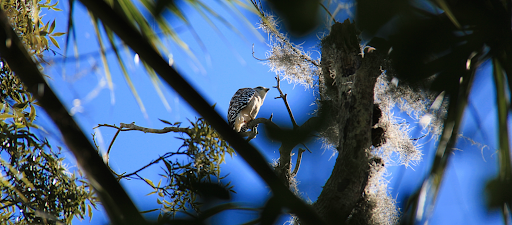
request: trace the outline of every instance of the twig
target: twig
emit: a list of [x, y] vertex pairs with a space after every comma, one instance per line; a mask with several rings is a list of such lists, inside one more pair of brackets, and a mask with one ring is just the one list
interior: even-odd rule
[[109, 145], [106, 156], [106, 165], [109, 166], [109, 155], [114, 142], [116, 139], [118, 135], [121, 131], [121, 128], [119, 128], [116, 133], [112, 139], [111, 143]]
[[327, 8], [320, 2], [319, 3], [323, 8], [329, 15], [335, 24], [337, 22], [333, 16]]
[[312, 59], [307, 55], [303, 54], [302, 51], [297, 48], [291, 43], [287, 40], [287, 38], [280, 33], [275, 27], [268, 23], [268, 20], [266, 19], [266, 15], [263, 11], [262, 7], [261, 6], [261, 2], [257, 3], [255, 0], [251, 0], [251, 1], [260, 14], [261, 19], [263, 23], [267, 24], [267, 26], [272, 29], [270, 29], [273, 35], [279, 39], [293, 50], [293, 52], [297, 54], [304, 60], [312, 64], [317, 67], [320, 67], [319, 63]]
[[260, 61], [265, 61], [269, 60], [269, 58], [263, 59], [258, 58], [253, 54], [255, 53], [254, 50], [254, 43], [252, 46], [252, 54], [253, 58], [254, 58]]
[[[135, 125], [135, 123], [133, 122], [129, 124], [121, 123], [120, 122], [120, 126], [113, 125], [107, 124], [98, 124], [94, 129], [101, 127], [109, 127], [117, 129], [117, 131], [112, 140], [108, 148], [106, 156], [107, 160], [106, 161], [106, 165], [109, 166], [109, 156], [114, 142], [121, 131], [129, 131], [136, 130], [141, 131], [145, 133], [149, 133], [162, 134], [172, 132], [179, 132], [183, 133], [190, 134], [190, 128], [169, 127], [165, 127], [161, 129], [148, 128]], [[128, 177], [134, 175], [152, 165], [157, 163], [164, 158], [172, 156], [176, 154], [185, 154], [187, 153], [178, 152], [174, 153], [167, 153], [171, 155], [161, 157], [158, 159], [151, 162], [145, 166], [134, 172], [126, 175], [122, 174], [122, 175], [118, 174], [109, 167], [109, 168], [117, 177], [117, 179], [127, 178]]]
[[301, 163], [302, 155], [306, 150], [302, 149], [304, 148], [299, 148], [299, 152], [298, 153], [295, 167], [292, 173], [291, 172], [291, 177], [295, 177], [298, 172], [299, 168]]
[[301, 143], [306, 149], [308, 152], [312, 153], [312, 151], [303, 143]]
[[189, 134], [190, 130], [190, 128], [169, 127], [165, 127], [161, 129], [148, 128], [135, 125], [135, 123], [126, 124], [121, 122], [119, 127], [114, 125], [106, 124], [100, 124], [96, 127], [94, 128], [103, 127], [110, 127], [118, 129], [121, 131], [127, 131], [136, 130], [141, 131], [145, 133], [148, 133], [163, 134], [171, 132], [180, 132]]
[[[130, 47], [153, 69], [157, 72], [164, 81], [168, 84], [206, 120], [237, 152], [265, 182], [269, 187], [274, 195], [279, 197], [281, 204], [287, 208], [305, 223], [312, 224], [327, 224], [324, 219], [313, 210], [311, 205], [307, 204], [288, 189], [280, 180], [261, 153], [253, 146], [248, 143], [240, 137], [196, 90], [173, 68], [169, 66], [168, 61], [162, 58], [161, 54], [156, 50], [152, 46], [147, 39], [142, 36], [135, 27], [124, 18], [120, 16], [104, 1], [96, 0], [81, 0], [80, 2], [109, 27]], [[144, 220], [125, 192], [114, 179], [110, 179], [115, 187], [126, 196], [127, 201], [117, 196], [107, 199], [112, 199], [111, 205], [104, 205], [106, 209], [110, 209], [109, 206], [116, 207], [111, 210], [107, 210], [115, 222], [126, 224], [143, 224]], [[10, 52], [6, 47], [0, 44], [0, 50], [4, 58], [4, 52]], [[104, 188], [109, 190], [108, 194], [115, 195], [112, 189], [105, 184]], [[4, 44], [7, 37], [0, 32], [0, 39]], [[38, 82], [27, 79], [33, 87], [37, 87]], [[33, 73], [41, 74], [34, 65]], [[89, 163], [89, 172], [100, 171], [102, 170], [93, 170]], [[130, 219], [130, 223], [120, 220], [125, 218]], [[10, 37], [16, 37], [16, 33], [12, 32]], [[131, 214], [137, 214], [137, 218], [132, 218]], [[22, 44], [18, 43], [19, 49], [23, 48]], [[118, 211], [123, 217], [116, 216]], [[5, 23], [8, 27], [8, 22], [5, 18]], [[106, 194], [100, 197], [108, 198]], [[100, 160], [99, 155], [95, 161]], [[108, 170], [105, 165], [104, 172]], [[98, 175], [104, 175], [104, 173], [97, 173]], [[56, 116], [53, 121], [58, 121]], [[44, 96], [48, 96], [46, 90]], [[37, 90], [31, 92], [36, 94]], [[14, 58], [11, 62], [16, 62]], [[56, 97], [57, 102], [61, 103]], [[125, 206], [121, 209], [119, 206]]]
[[[175, 155], [187, 155], [187, 153], [181, 152], [169, 152], [171, 153], [167, 153], [163, 156], [162, 156], [157, 159], [152, 161], [146, 165], [137, 170], [133, 172], [128, 174], [118, 175], [118, 179], [127, 178], [131, 176], [136, 175], [138, 176], [138, 173], [147, 168], [167, 158], [171, 157]], [[184, 169], [180, 167], [176, 167], [178, 168], [172, 168], [175, 169]]]
[[280, 77], [278, 74], [275, 79], [276, 79], [277, 83], [277, 86], [274, 87], [277, 88], [280, 94], [280, 96], [279, 97], [275, 97], [275, 99], [280, 98], [282, 98], [288, 111], [291, 121], [293, 125], [294, 130], [295, 129], [299, 127], [296, 122], [294, 118], [293, 114], [289, 105], [287, 101], [287, 94], [283, 94], [282, 90], [280, 88]]

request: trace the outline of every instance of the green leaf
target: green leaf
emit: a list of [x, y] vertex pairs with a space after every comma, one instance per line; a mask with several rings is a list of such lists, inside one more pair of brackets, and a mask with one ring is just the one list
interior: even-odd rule
[[95, 30], [95, 31], [100, 49], [100, 57], [103, 64], [105, 75], [107, 81], [108, 87], [111, 92], [111, 102], [114, 103], [115, 101], [113, 91], [113, 85], [112, 78], [109, 67], [106, 55], [104, 46], [99, 28], [98, 21], [99, 23], [98, 18], [94, 17], [92, 20]]
[[30, 111], [31, 109], [29, 116], [29, 120], [32, 122], [35, 120], [36, 112], [34, 105], [31, 104], [30, 107], [31, 108]]
[[496, 87], [496, 102], [498, 109], [498, 132], [499, 136], [498, 140], [499, 146], [499, 177], [503, 180], [509, 180], [512, 175], [511, 172], [512, 168], [510, 160], [509, 142], [508, 127], [508, 109], [506, 89], [507, 89], [506, 77], [504, 73], [503, 68], [500, 63], [498, 59], [493, 59], [495, 87]]
[[170, 125], [174, 125], [170, 122], [162, 119], [158, 119], [162, 122]]
[[[59, 2], [58, 1], [52, 5], [47, 6], [51, 8], [52, 8], [58, 5]], [[48, 3], [49, 3], [49, 2], [48, 1]]]
[[47, 31], [49, 23], [49, 20], [47, 24], [46, 22], [46, 24], [43, 28], [42, 30], [45, 31]]
[[108, 38], [109, 41], [116, 55], [119, 64], [123, 72], [125, 79], [129, 86], [131, 91], [135, 98], [139, 106], [139, 107], [145, 118], [148, 118], [148, 116], [144, 105], [128, 73], [114, 41], [114, 35], [112, 31], [107, 27], [103, 26], [105, 31], [106, 31]]
[[445, 13], [455, 26], [460, 29], [461, 26], [450, 9], [448, 5], [445, 1], [446, 0], [436, 0], [436, 2], [440, 8], [444, 11], [445, 11]]
[[13, 106], [14, 109], [25, 109], [26, 106], [28, 102], [24, 102], [22, 103], [15, 103]]
[[152, 83], [155, 88], [155, 90], [160, 98], [160, 99], [162, 102], [167, 111], [171, 112], [171, 108], [169, 104], [162, 91], [161, 87], [162, 85], [159, 79], [159, 78], [153, 69], [143, 61], [143, 64], [147, 71], [150, 76], [150, 79]]
[[89, 222], [91, 222], [93, 213], [92, 214], [92, 209], [91, 205], [87, 205], [88, 209], [88, 217], [90, 218]]
[[164, 163], [169, 173], [171, 173], [173, 169], [169, 162], [164, 158], [163, 159]]
[[152, 181], [146, 178], [143, 179], [153, 188], [155, 187]]
[[56, 37], [61, 36], [67, 33], [63, 32], [57, 32], [52, 34], [51, 35], [51, 36]]
[[48, 36], [53, 44], [58, 48], [60, 49], [60, 47], [57, 41], [56, 42], [56, 38], [55, 40], [52, 36]]
[[49, 31], [48, 33], [52, 33], [54, 31], [55, 25], [55, 21], [54, 19], [50, 26]]
[[14, 116], [15, 115], [4, 113], [2, 114], [0, 114], [0, 119], [2, 119], [13, 118]]

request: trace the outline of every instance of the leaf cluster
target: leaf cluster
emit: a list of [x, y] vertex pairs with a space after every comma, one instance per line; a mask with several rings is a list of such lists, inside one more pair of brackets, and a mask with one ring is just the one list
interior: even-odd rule
[[18, 79], [6, 66], [0, 70], [1, 81], [0, 86], [0, 152], [2, 156], [0, 160], [0, 189], [1, 193], [0, 206], [3, 210], [0, 219], [1, 223], [50, 223], [63, 222], [69, 224], [74, 216], [84, 219], [87, 201], [94, 205], [95, 200], [91, 191], [85, 183], [80, 182], [78, 178], [64, 167], [60, 153], [54, 152], [46, 139], [42, 140], [35, 135], [39, 127], [34, 124], [36, 116], [36, 104], [35, 100]]
[[234, 192], [230, 183], [222, 184], [221, 180], [225, 178], [220, 176], [220, 164], [225, 161], [226, 153], [233, 157], [234, 151], [229, 145], [202, 117], [194, 121], [189, 121], [192, 126], [185, 128], [180, 128], [180, 123], [171, 123], [162, 119], [161, 121], [172, 126], [167, 129], [175, 128], [179, 129], [173, 131], [180, 133], [180, 137], [176, 137], [184, 142], [176, 152], [169, 152], [159, 158], [154, 162], [162, 161], [164, 164], [162, 177], [167, 181], [163, 183], [161, 179], [155, 186], [154, 181], [144, 178], [142, 179], [155, 190], [147, 195], [158, 194], [157, 202], [161, 207], [159, 219], [170, 218], [174, 217], [177, 212], [186, 212], [191, 210], [197, 214], [200, 213], [200, 208], [203, 204], [198, 197], [204, 200], [210, 200], [211, 198], [222, 199], [230, 199], [229, 192]]
[[[38, 133], [44, 130], [35, 124], [37, 101], [2, 59], [0, 63], [0, 189], [0, 223], [5, 224], [70, 224], [72, 219], [76, 217], [83, 219], [88, 208], [89, 216], [92, 216], [91, 205], [95, 207], [96, 200], [87, 184], [66, 169], [60, 151], [55, 152], [46, 139], [41, 139]], [[31, 55], [42, 60], [42, 55], [44, 51], [50, 50], [49, 40], [57, 47], [59, 47], [55, 38], [64, 34], [55, 31], [56, 20], [44, 24], [39, 14], [39, 9], [44, 8], [59, 11], [56, 7], [57, 3], [52, 4], [48, 1], [2, 1], [2, 9], [7, 14], [9, 22]], [[7, 41], [5, 45], [11, 45]]]
[[[296, 196], [286, 187], [281, 183], [264, 158], [253, 146], [249, 144], [238, 135], [232, 129], [190, 84], [183, 79], [160, 55], [144, 36], [128, 21], [134, 19], [123, 16], [127, 15], [116, 11], [122, 8], [121, 1], [86, 0], [81, 2], [92, 14], [96, 16], [138, 54], [143, 61], [156, 72], [169, 84], [202, 116], [228, 141], [269, 186], [273, 193], [279, 197], [279, 202], [306, 222], [312, 224], [324, 224], [322, 219], [305, 203]], [[40, 94], [34, 89], [29, 89], [37, 98], [43, 108], [47, 110], [67, 141], [69, 147], [88, 176], [96, 181], [95, 187], [113, 224], [142, 224], [146, 222], [139, 213], [133, 203], [124, 190], [109, 172], [107, 168], [81, 130], [73, 128], [79, 127], [44, 80], [42, 75], [33, 62], [27, 60], [28, 56], [17, 38], [12, 38], [14, 48], [10, 49], [0, 46], [2, 54], [25, 83], [32, 86], [42, 85], [45, 89], [45, 95]], [[5, 16], [0, 10], [0, 37], [4, 42], [13, 33], [6, 21]], [[198, 149], [191, 147], [198, 153]], [[208, 179], [205, 175], [203, 179]], [[199, 160], [193, 160], [194, 163]]]
[[63, 35], [63, 32], [55, 32], [56, 21], [49, 21], [45, 24], [42, 20], [42, 16], [39, 16], [40, 12], [40, 8], [46, 8], [50, 10], [61, 11], [59, 8], [56, 8], [57, 2], [52, 5], [50, 0], [41, 1], [24, 1], [11, 0], [7, 1], [2, 1], [1, 6], [8, 17], [11, 25], [15, 30], [18, 35], [29, 52], [41, 59], [43, 58], [43, 52], [50, 49], [49, 40], [58, 48], [60, 48], [55, 38]]

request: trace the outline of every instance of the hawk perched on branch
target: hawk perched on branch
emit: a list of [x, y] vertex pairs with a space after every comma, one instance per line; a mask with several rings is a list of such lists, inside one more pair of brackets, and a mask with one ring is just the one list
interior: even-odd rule
[[247, 125], [251, 120], [255, 119], [269, 89], [264, 87], [259, 86], [255, 88], [242, 88], [237, 91], [231, 99], [228, 111], [228, 123], [235, 131], [240, 132], [244, 132], [248, 129]]

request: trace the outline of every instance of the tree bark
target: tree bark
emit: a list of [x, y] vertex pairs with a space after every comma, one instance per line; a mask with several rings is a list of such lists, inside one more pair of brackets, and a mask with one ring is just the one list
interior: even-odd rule
[[377, 78], [381, 73], [378, 65], [382, 65], [377, 53], [371, 53], [361, 54], [357, 30], [353, 24], [347, 20], [343, 23], [337, 23], [332, 26], [330, 34], [322, 40], [322, 73], [320, 95], [320, 104], [330, 106], [323, 109], [329, 123], [324, 135], [337, 147], [338, 155], [331, 176], [327, 181], [318, 199], [313, 205], [317, 212], [331, 224], [342, 224], [346, 222], [358, 203], [363, 197], [364, 190], [368, 181], [370, 165], [369, 153], [372, 142], [371, 138], [374, 101], [374, 88]]

